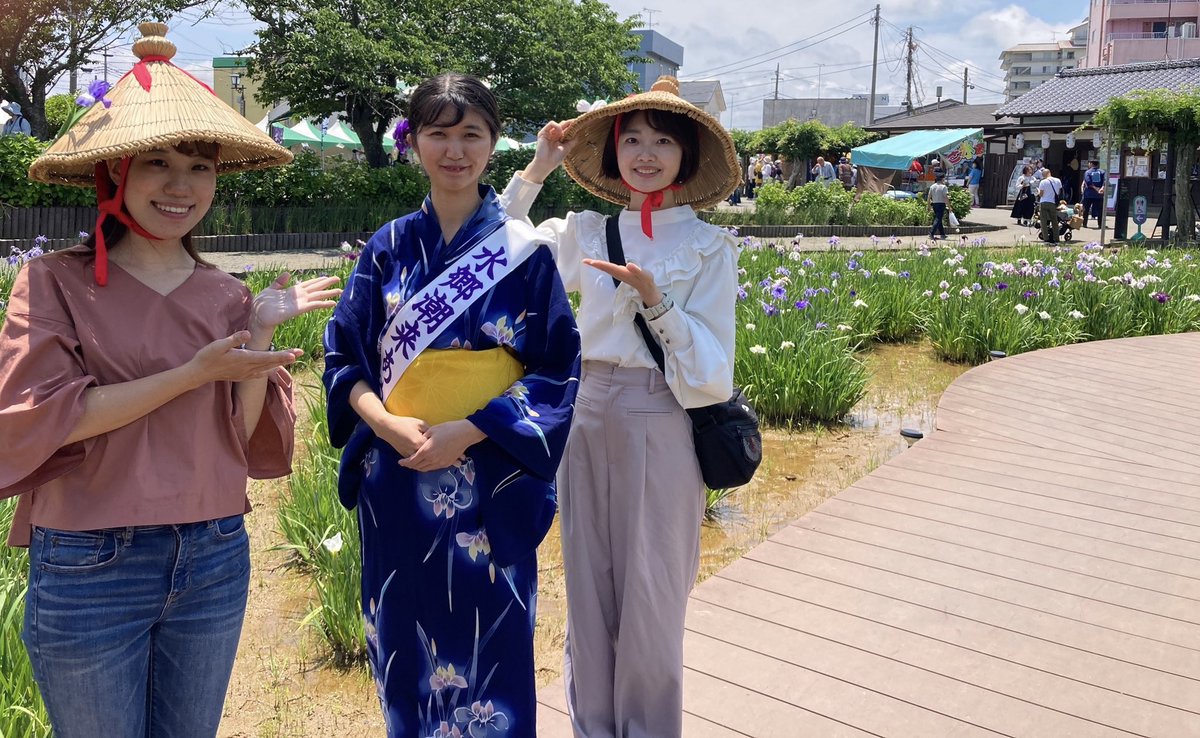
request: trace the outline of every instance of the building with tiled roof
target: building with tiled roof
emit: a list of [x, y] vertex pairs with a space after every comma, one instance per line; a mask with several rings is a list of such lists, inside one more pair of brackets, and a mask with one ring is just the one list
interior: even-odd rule
[[1017, 99], [999, 106], [995, 113], [996, 117], [1010, 116], [1023, 123], [1045, 124], [1057, 130], [1071, 130], [1090, 120], [1095, 111], [1111, 98], [1126, 95], [1134, 90], [1163, 88], [1180, 89], [1190, 86], [1200, 86], [1200, 58], [1174, 61], [1136, 63], [1124, 65], [1064, 70], [1053, 79]]
[[995, 113], [998, 103], [971, 104], [965, 105], [957, 101], [950, 100], [916, 109], [912, 116], [903, 112], [878, 119], [865, 129], [892, 134], [915, 130], [953, 128], [982, 128], [986, 137], [993, 134], [995, 129], [1016, 122], [1007, 118], [997, 119]]

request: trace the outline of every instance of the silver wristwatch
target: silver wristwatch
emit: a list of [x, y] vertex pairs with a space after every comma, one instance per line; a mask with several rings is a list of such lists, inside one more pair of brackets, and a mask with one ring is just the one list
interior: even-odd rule
[[641, 314], [648, 321], [655, 320], [667, 312], [675, 305], [669, 293], [664, 292], [660, 303], [652, 307], [643, 307]]

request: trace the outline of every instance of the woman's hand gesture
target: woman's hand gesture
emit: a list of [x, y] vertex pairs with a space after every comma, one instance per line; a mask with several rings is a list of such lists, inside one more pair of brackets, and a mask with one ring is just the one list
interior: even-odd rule
[[417, 418], [385, 414], [373, 429], [378, 437], [385, 441], [404, 457], [411, 457], [426, 441], [426, 434], [430, 429], [425, 421]]
[[312, 278], [289, 286], [291, 274], [285, 271], [279, 275], [273, 283], [254, 298], [250, 322], [252, 331], [270, 331], [293, 317], [319, 309], [334, 307], [342, 289], [333, 287], [340, 279], [332, 276]]
[[636, 263], [628, 262], [624, 265], [619, 265], [608, 261], [589, 259], [582, 259], [583, 264], [597, 269], [633, 287], [640, 294], [643, 304], [648, 308], [659, 304], [663, 298], [662, 292], [658, 288], [651, 273], [640, 268]]
[[201, 348], [184, 367], [191, 378], [191, 383], [195, 388], [214, 381], [226, 381], [237, 382], [268, 377], [278, 368], [294, 363], [304, 352], [299, 349], [288, 349], [276, 351], [258, 351], [241, 348], [250, 338], [250, 331], [240, 331], [230, 336], [217, 340]]
[[563, 137], [574, 121], [573, 119], [564, 122], [550, 121], [538, 132], [535, 154], [534, 158], [521, 174], [528, 181], [540, 184], [562, 163], [575, 142], [563, 142]]
[[399, 462], [401, 466], [421, 472], [432, 471], [449, 467], [465, 458], [466, 449], [487, 437], [477, 426], [466, 419], [438, 424], [425, 431], [424, 443], [415, 452]]

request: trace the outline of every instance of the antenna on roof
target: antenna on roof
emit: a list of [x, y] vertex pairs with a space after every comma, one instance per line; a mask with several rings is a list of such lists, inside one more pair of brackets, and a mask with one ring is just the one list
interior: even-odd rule
[[641, 15], [646, 19], [646, 29], [653, 29], [653, 13], [663, 12], [662, 11], [655, 9], [643, 7]]

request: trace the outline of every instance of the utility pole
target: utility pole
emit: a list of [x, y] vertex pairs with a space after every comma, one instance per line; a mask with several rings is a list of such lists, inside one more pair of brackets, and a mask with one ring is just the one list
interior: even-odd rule
[[78, 63], [77, 59], [78, 49], [77, 42], [73, 30], [70, 43], [69, 58], [71, 64], [69, 74], [69, 90], [71, 95], [76, 95], [78, 88]]
[[774, 100], [779, 100], [779, 92], [780, 70], [780, 66], [777, 62], [777, 67], [775, 73]]
[[968, 83], [968, 79], [969, 71], [968, 67], [964, 66], [963, 75], [963, 104], [966, 105], [967, 103]]
[[819, 101], [821, 99], [822, 77], [824, 63], [818, 63], [818, 79], [817, 100]]
[[906, 43], [906, 97], [905, 102], [907, 113], [910, 117], [914, 113], [912, 98], [913, 91], [914, 61], [914, 56], [916, 45], [913, 39], [913, 29], [910, 25], [907, 30], [905, 35]]
[[106, 83], [108, 80], [108, 58], [114, 55], [105, 50], [100, 53], [103, 58], [104, 80]]
[[869, 109], [867, 123], [869, 125], [873, 124], [875, 116], [877, 71], [880, 19], [880, 4], [875, 5], [875, 11], [873, 23], [874, 27], [874, 42], [870, 92]]

